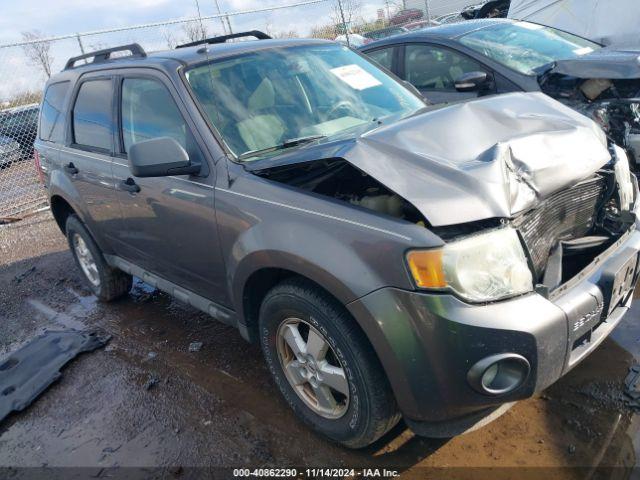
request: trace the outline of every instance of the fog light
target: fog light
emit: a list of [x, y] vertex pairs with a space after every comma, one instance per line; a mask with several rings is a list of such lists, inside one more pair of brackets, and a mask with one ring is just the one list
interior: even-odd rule
[[507, 394], [513, 391], [523, 384], [530, 372], [530, 366], [528, 361], [523, 356], [515, 354], [501, 354], [488, 357], [476, 363], [469, 371], [467, 377], [469, 382], [472, 387], [481, 393], [494, 396]]

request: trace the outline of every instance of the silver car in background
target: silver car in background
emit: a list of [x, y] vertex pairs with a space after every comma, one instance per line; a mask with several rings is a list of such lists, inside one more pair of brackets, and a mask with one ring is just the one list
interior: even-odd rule
[[0, 136], [0, 168], [6, 168], [10, 166], [13, 162], [17, 162], [21, 159], [21, 155], [20, 146], [18, 142], [11, 138], [3, 136]]

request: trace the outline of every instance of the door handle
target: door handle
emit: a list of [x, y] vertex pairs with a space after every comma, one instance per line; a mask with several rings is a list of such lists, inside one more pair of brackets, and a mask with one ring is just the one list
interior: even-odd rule
[[64, 166], [65, 173], [66, 172], [70, 174], [78, 174], [79, 172], [79, 171], [72, 162], [71, 162]]
[[134, 180], [130, 177], [125, 180], [122, 180], [119, 185], [121, 190], [126, 191], [130, 193], [136, 193], [140, 192], [140, 186], [136, 184]]

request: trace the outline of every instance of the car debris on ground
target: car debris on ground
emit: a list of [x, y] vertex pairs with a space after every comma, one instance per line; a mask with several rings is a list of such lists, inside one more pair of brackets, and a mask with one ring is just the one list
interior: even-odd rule
[[72, 330], [65, 331], [47, 331], [4, 359], [0, 363], [0, 422], [12, 411], [21, 411], [33, 402], [36, 398], [62, 375], [60, 371], [66, 364], [82, 352], [90, 352], [105, 345], [109, 340], [111, 336], [101, 336], [96, 331], [84, 332]]

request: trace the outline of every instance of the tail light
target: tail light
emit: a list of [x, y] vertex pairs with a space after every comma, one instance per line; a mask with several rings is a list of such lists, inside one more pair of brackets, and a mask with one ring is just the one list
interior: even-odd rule
[[34, 162], [36, 171], [39, 177], [40, 182], [44, 185], [45, 183], [44, 173], [42, 169], [41, 161], [39, 152], [36, 150], [34, 150]]

